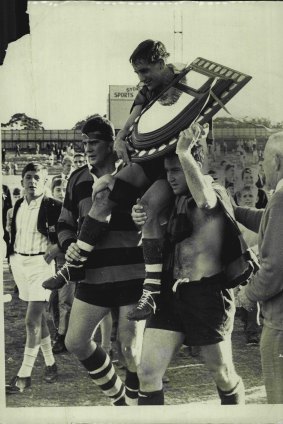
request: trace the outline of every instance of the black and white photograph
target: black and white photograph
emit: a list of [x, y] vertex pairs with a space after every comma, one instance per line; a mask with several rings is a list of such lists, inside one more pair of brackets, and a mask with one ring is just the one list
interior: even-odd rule
[[212, 2], [186, 1], [50, 1], [4, 0], [1, 7], [0, 96], [2, 191], [1, 295], [0, 408], [2, 424], [113, 424], [196, 424], [283, 424], [283, 58], [281, 44], [283, 37], [283, 5], [282, 1]]

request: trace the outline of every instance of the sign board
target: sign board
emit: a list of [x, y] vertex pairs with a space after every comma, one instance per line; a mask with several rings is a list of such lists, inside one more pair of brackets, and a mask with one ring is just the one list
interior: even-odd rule
[[136, 96], [138, 92], [137, 86], [121, 85], [109, 85], [109, 118], [114, 125], [116, 130], [123, 128], [126, 121], [129, 115], [131, 107]]

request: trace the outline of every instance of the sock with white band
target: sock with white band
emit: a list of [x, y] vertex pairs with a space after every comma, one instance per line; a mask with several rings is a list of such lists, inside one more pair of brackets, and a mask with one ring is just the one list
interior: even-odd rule
[[18, 373], [16, 374], [20, 377], [30, 377], [32, 372], [33, 367], [38, 354], [39, 349], [39, 345], [32, 348], [25, 347], [23, 361], [20, 369]]
[[164, 405], [164, 392], [162, 388], [161, 390], [150, 392], [139, 391], [138, 405]]
[[43, 339], [41, 339], [41, 343], [40, 346], [42, 353], [43, 354], [46, 366], [52, 366], [55, 362], [54, 356], [52, 351], [52, 347], [51, 338], [49, 334], [48, 336]]
[[128, 369], [126, 372], [125, 384], [126, 388], [126, 401], [127, 405], [132, 406], [134, 406], [138, 404], [138, 402], [139, 380], [136, 372], [130, 372]]
[[89, 357], [84, 360], [81, 360], [81, 362], [88, 371], [89, 375], [94, 382], [103, 392], [107, 396], [111, 399], [114, 405], [125, 405], [125, 388], [123, 383], [120, 378], [115, 371], [114, 367], [109, 357], [100, 346], [97, 346], [95, 350]]
[[145, 263], [146, 276], [144, 281], [143, 288], [150, 291], [155, 294], [159, 294], [161, 285], [162, 266], [163, 258], [163, 239], [153, 239], [143, 238], [142, 240], [143, 252]]

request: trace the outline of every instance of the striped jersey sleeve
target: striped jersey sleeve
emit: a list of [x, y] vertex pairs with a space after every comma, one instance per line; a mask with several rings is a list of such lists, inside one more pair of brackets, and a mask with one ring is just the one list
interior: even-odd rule
[[[85, 283], [96, 284], [112, 283], [140, 279], [144, 279], [144, 265], [142, 249], [139, 245], [140, 240], [140, 236], [129, 212], [118, 207], [113, 208], [108, 230], [104, 235], [102, 239], [97, 242], [86, 263], [86, 278]], [[92, 203], [92, 194], [93, 178], [87, 167], [79, 172], [72, 174], [67, 186], [66, 195], [58, 225], [59, 231], [59, 240], [62, 247], [66, 249], [70, 243], [76, 239], [84, 219], [90, 210]]]
[[81, 224], [91, 207], [92, 201], [91, 199], [92, 191], [93, 178], [87, 166], [81, 168], [73, 173], [70, 178], [67, 185], [65, 198], [58, 222], [58, 236], [59, 242], [65, 252], [70, 243], [76, 240], [79, 229]]

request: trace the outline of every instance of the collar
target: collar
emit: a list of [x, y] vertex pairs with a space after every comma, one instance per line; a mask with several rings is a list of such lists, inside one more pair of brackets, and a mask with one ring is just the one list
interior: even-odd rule
[[275, 191], [276, 192], [282, 188], [283, 186], [283, 177], [277, 184]]
[[62, 173], [61, 172], [61, 177], [60, 178], [67, 181], [68, 180], [70, 176], [73, 171], [71, 169], [71, 172], [67, 175], [66, 175]]
[[[123, 161], [120, 159], [115, 162], [115, 170], [110, 174], [113, 176], [117, 174], [123, 166]], [[87, 160], [87, 165], [89, 169], [89, 171], [93, 176], [97, 178], [97, 177], [92, 166], [90, 165], [88, 161]]]
[[28, 205], [27, 200], [26, 196], [25, 195], [24, 200], [28, 206], [28, 207], [33, 208], [41, 207], [40, 206], [44, 196], [43, 194], [41, 195], [36, 199], [31, 200], [31, 201]]

